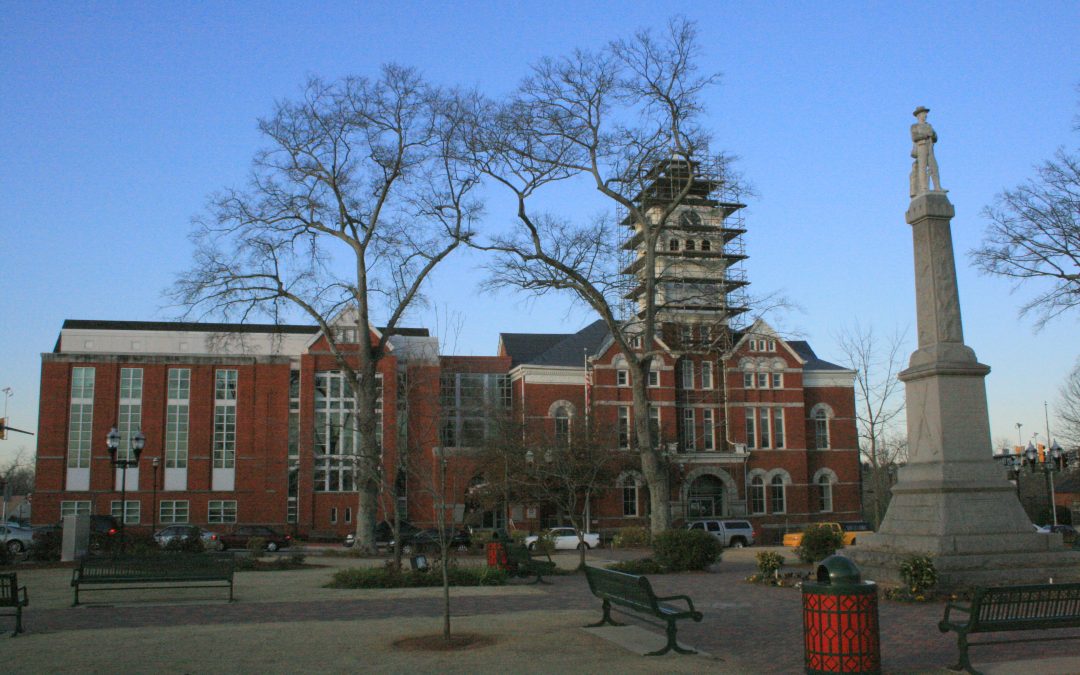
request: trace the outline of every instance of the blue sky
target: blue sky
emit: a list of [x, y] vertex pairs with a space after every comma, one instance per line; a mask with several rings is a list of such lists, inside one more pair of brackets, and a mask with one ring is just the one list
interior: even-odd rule
[[[0, 0], [0, 232], [4, 255], [0, 264], [0, 386], [14, 389], [8, 410], [11, 425], [36, 430], [40, 353], [52, 349], [64, 318], [148, 320], [174, 317], [161, 293], [190, 262], [189, 224], [216, 189], [243, 185], [253, 153], [262, 146], [255, 120], [270, 113], [275, 99], [294, 97], [307, 76], [373, 75], [381, 63], [394, 61], [418, 67], [435, 83], [477, 87], [493, 95], [508, 91], [536, 58], [603, 43], [682, 12], [700, 24], [703, 68], [723, 72], [722, 85], [710, 93], [706, 124], [757, 190], [747, 210], [747, 269], [755, 294], [781, 290], [803, 307], [778, 323], [809, 341], [823, 358], [840, 360], [832, 336], [857, 320], [882, 332], [915, 330], [910, 231], [905, 219], [911, 110], [925, 104], [940, 138], [937, 151], [942, 181], [958, 213], [952, 224], [967, 342], [993, 370], [987, 380], [992, 439], [1016, 439], [1015, 422], [1023, 423], [1024, 439], [1044, 428], [1043, 409], [1080, 353], [1077, 315], [1059, 320], [1037, 335], [1015, 312], [1030, 290], [1011, 294], [1008, 281], [978, 276], [966, 259], [986, 228], [979, 211], [1002, 189], [1022, 181], [1060, 145], [1076, 146], [1079, 135], [1071, 130], [1078, 108], [1080, 3], [960, 3], [375, 2], [355, 3], [19, 3]], [[410, 323], [435, 328], [448, 317], [463, 317], [462, 328], [450, 342], [458, 354], [493, 354], [499, 331], [575, 331], [593, 317], [561, 300], [532, 301], [517, 296], [479, 297], [472, 285], [482, 277], [477, 256], [461, 255], [435, 278], [429, 294], [438, 310], [416, 314]], [[584, 219], [604, 205], [590, 194], [577, 192], [559, 210]], [[495, 197], [482, 227], [491, 231], [505, 226], [512, 216]], [[23, 445], [33, 451], [33, 439], [13, 434], [0, 444], [0, 461]]]

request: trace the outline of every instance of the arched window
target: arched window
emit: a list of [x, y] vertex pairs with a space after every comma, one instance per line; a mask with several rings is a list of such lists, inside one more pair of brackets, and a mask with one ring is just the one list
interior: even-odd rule
[[685, 242], [685, 251], [695, 251], [695, 244], [694, 240], [688, 239]]
[[766, 500], [765, 483], [763, 477], [759, 475], [752, 478], [750, 486], [750, 501], [751, 513], [758, 514], [764, 514], [766, 511]]
[[785, 485], [783, 477], [779, 475], [775, 475], [771, 480], [770, 485], [770, 509], [772, 513], [786, 513], [786, 500]]
[[818, 408], [813, 415], [814, 423], [815, 449], [828, 449], [830, 446], [828, 412], [823, 408]]
[[570, 413], [566, 406], [561, 406], [555, 410], [554, 417], [555, 424], [554, 435], [555, 444], [561, 447], [567, 447], [570, 443]]
[[833, 508], [832, 497], [832, 482], [830, 476], [826, 474], [821, 474], [817, 480], [817, 484], [819, 499], [819, 507], [821, 512], [832, 512]]
[[700, 250], [703, 251], [711, 251], [711, 241], [707, 239], [701, 241]]

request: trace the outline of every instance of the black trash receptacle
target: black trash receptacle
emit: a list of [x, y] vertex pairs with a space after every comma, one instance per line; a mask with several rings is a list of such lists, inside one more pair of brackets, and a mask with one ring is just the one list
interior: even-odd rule
[[802, 589], [805, 656], [805, 669], [807, 674], [830, 673], [881, 673], [877, 586], [872, 581], [863, 582], [858, 568], [844, 556], [834, 555], [823, 561], [817, 568], [816, 581], [804, 583]]

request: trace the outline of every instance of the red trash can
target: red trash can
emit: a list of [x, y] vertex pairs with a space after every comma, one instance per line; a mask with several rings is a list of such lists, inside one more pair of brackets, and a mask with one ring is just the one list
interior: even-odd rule
[[835, 555], [826, 559], [817, 567], [817, 582], [804, 582], [802, 587], [805, 658], [805, 672], [809, 674], [830, 673], [857, 673], [876, 674], [881, 672], [877, 586], [872, 582], [863, 582], [856, 566], [848, 558]]
[[507, 556], [505, 548], [502, 542], [498, 541], [493, 541], [486, 544], [487, 564], [488, 568], [495, 568], [504, 570], [508, 570]]

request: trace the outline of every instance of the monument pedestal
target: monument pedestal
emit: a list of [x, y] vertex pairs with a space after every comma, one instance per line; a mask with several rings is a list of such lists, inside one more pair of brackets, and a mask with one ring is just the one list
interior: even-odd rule
[[877, 534], [859, 538], [859, 544], [846, 552], [859, 564], [864, 578], [886, 583], [901, 583], [899, 565], [912, 556], [932, 555], [939, 578], [939, 588], [946, 591], [973, 586], [1018, 583], [1045, 583], [1049, 580], [1080, 580], [1080, 552], [1065, 551], [1060, 535], [1044, 535], [1036, 533], [1003, 473], [992, 458], [984, 379], [991, 368], [978, 362], [973, 351], [964, 344], [950, 228], [954, 209], [943, 192], [926, 192], [913, 198], [906, 217], [913, 230], [919, 345], [899, 378], [905, 383], [910, 460], [899, 471], [889, 507]]

